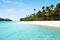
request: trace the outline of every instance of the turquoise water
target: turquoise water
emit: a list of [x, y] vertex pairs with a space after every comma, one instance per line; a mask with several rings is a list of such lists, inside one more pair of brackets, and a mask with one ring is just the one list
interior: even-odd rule
[[17, 22], [0, 22], [0, 40], [60, 40], [60, 28], [49, 27], [45, 26], [34, 25], [26, 24], [20, 24]]

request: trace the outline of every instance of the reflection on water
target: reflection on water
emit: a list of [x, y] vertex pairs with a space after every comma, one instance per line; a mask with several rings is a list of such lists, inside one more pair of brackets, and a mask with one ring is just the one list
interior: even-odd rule
[[0, 22], [0, 40], [60, 40], [60, 30], [56, 29], [58, 28], [53, 28], [42, 26], [35, 25], [23, 24], [19, 24], [16, 22]]

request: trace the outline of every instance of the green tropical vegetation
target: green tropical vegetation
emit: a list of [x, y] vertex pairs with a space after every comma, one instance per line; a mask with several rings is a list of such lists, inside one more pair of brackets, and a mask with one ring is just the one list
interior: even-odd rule
[[2, 18], [0, 18], [0, 21], [13, 21], [11, 19], [7, 19], [6, 17], [6, 19]]
[[20, 21], [53, 21], [58, 20], [59, 22], [60, 18], [60, 3], [58, 3], [55, 7], [53, 4], [49, 6], [45, 6], [47, 7], [43, 6], [41, 11], [40, 9], [39, 11], [35, 13], [36, 9], [34, 9], [34, 13], [30, 15], [25, 17], [26, 18], [20, 18]]

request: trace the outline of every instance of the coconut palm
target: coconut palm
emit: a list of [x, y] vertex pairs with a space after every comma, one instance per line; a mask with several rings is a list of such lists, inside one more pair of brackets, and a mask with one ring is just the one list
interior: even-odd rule
[[56, 8], [60, 8], [60, 4], [59, 2], [56, 6]]
[[49, 7], [47, 6], [46, 8], [46, 12], [48, 12], [49, 11]]
[[34, 9], [34, 14], [36, 10], [37, 9]]
[[34, 9], [34, 18], [36, 18], [35, 13], [36, 9]]
[[45, 6], [42, 7], [43, 12], [45, 12]]
[[50, 7], [52, 11], [54, 7], [54, 6], [53, 3]]

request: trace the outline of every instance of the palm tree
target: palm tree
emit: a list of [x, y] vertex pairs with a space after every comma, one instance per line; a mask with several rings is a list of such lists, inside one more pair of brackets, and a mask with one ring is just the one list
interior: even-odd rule
[[45, 7], [45, 6], [43, 6], [42, 8], [44, 11]]
[[42, 7], [43, 12], [45, 12], [45, 6]]
[[56, 8], [60, 8], [60, 4], [59, 2], [56, 6]]
[[54, 10], [56, 14], [60, 13], [60, 4], [59, 2], [56, 6], [56, 8]]
[[49, 7], [47, 5], [46, 9], [47, 13], [49, 11]]
[[[57, 16], [60, 16], [60, 4], [59, 2], [56, 6], [55, 11], [54, 9], [55, 13], [55, 19]], [[58, 17], [58, 18], [59, 18], [60, 17]]]
[[48, 15], [48, 20], [50, 20], [50, 15], [51, 11], [49, 7], [47, 5], [46, 10], [48, 12], [49, 16]]
[[47, 6], [46, 9], [46, 10], [49, 14], [51, 11], [50, 7]]
[[50, 7], [52, 11], [54, 7], [54, 6], [53, 3]]
[[36, 10], [37, 9], [34, 9], [34, 14]]
[[34, 9], [34, 19], [35, 17], [35, 13], [36, 9]]
[[37, 16], [40, 17], [41, 17], [41, 13], [40, 9], [37, 13]]

